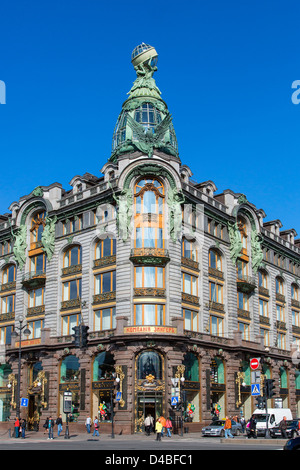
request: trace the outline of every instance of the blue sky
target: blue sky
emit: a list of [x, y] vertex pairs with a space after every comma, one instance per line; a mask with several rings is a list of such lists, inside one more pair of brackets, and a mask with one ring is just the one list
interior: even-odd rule
[[29, 193], [37, 186], [60, 182], [66, 190], [73, 176], [87, 172], [100, 176], [100, 170], [110, 156], [113, 131], [119, 113], [136, 76], [131, 63], [131, 52], [141, 41], [153, 45], [159, 53], [158, 69], [155, 78], [172, 115], [182, 162], [190, 166], [197, 181], [213, 180], [219, 193], [226, 189], [244, 193], [251, 202], [266, 212], [266, 220], [281, 219], [284, 229], [295, 228], [300, 237], [299, 198], [298, 193], [300, 142], [300, 106], [292, 103], [292, 82], [300, 79], [299, 51], [300, 37], [299, 19], [300, 7], [298, 1], [239, 0], [193, 1], [141, 1], [59, 0], [28, 1], [2, 0], [1, 6], [0, 53], [0, 79], [6, 83], [6, 105], [0, 105], [0, 151], [1, 163], [0, 214], [7, 213], [10, 203]]

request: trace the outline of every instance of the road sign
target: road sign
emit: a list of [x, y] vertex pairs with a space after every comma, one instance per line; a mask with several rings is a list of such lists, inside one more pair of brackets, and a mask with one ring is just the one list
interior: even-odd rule
[[21, 406], [24, 407], [28, 407], [28, 398], [21, 398]]
[[117, 392], [116, 397], [116, 401], [120, 401], [122, 397], [122, 392]]
[[172, 396], [171, 401], [171, 406], [175, 406], [178, 405], [179, 399], [180, 398], [176, 396]]
[[251, 383], [253, 384], [260, 383], [261, 381], [261, 372], [256, 370], [257, 371], [251, 371]]
[[252, 384], [251, 387], [251, 395], [254, 396], [260, 396], [260, 384]]
[[259, 369], [258, 368], [260, 364], [260, 363], [259, 359], [255, 358], [252, 358], [250, 361], [250, 368], [253, 370]]

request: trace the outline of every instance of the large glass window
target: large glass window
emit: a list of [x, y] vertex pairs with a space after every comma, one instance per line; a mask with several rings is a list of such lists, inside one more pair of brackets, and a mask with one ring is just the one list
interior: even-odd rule
[[140, 248], [144, 247], [151, 248], [163, 248], [163, 210], [164, 188], [162, 184], [159, 180], [149, 178], [140, 180], [136, 185], [135, 190], [135, 247]]
[[164, 268], [158, 267], [146, 266], [141, 267], [135, 267], [135, 287], [140, 288], [145, 287], [152, 288], [150, 287], [164, 288]]
[[164, 325], [165, 321], [164, 316], [164, 305], [158, 304], [136, 304], [135, 307], [135, 325], [151, 325], [153, 326], [158, 325]]
[[15, 295], [9, 295], [1, 298], [1, 312], [2, 314], [14, 312], [15, 306]]
[[97, 310], [94, 313], [94, 330], [97, 331], [112, 329], [116, 328], [116, 310], [115, 306], [110, 308], [105, 308]]
[[35, 244], [41, 241], [42, 236], [45, 224], [46, 223], [45, 218], [46, 214], [45, 211], [41, 211], [37, 213], [36, 213], [33, 218], [31, 224], [31, 244], [32, 244], [31, 248], [35, 248], [33, 244]]
[[223, 285], [215, 282], [210, 281], [209, 283], [210, 293], [210, 301], [218, 303], [223, 304]]
[[39, 254], [41, 255], [34, 256], [30, 258], [30, 270], [31, 272], [35, 272], [37, 274], [45, 273], [46, 269], [46, 258], [44, 254]]
[[104, 272], [99, 274], [95, 276], [95, 295], [100, 294], [108, 292], [111, 292], [116, 290], [116, 271], [114, 270], [115, 271]]
[[182, 292], [196, 296], [198, 295], [198, 291], [197, 284], [198, 278], [187, 273], [183, 272], [182, 273]]
[[81, 320], [81, 316], [78, 312], [77, 314], [63, 316], [62, 319], [62, 334], [63, 336], [68, 335], [72, 335], [74, 334], [73, 327], [77, 326], [80, 324]]
[[11, 344], [11, 334], [13, 330], [13, 326], [12, 325], [8, 325], [0, 328], [0, 344], [3, 345], [7, 344], [7, 345]]
[[81, 279], [75, 279], [77, 280], [68, 281], [63, 283], [63, 301], [70, 300], [78, 299], [81, 298]]
[[40, 306], [44, 304], [44, 288], [36, 288], [38, 289], [34, 289], [29, 292], [29, 308], [34, 307]]
[[199, 312], [184, 308], [182, 309], [182, 313], [184, 320], [184, 329], [192, 331], [199, 331]]
[[43, 327], [43, 320], [36, 320], [28, 323], [28, 327], [30, 331], [30, 335], [29, 335], [28, 339], [40, 338], [41, 336], [41, 330]]

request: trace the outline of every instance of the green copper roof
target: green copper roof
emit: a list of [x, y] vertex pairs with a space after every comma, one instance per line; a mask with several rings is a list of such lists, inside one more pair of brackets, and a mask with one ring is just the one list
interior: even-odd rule
[[148, 44], [143, 43], [136, 47], [132, 53], [132, 63], [136, 71], [137, 77], [131, 89], [128, 94], [129, 98], [124, 102], [114, 130], [111, 160], [116, 161], [120, 155], [138, 150], [152, 157], [154, 148], [159, 149], [164, 152], [178, 157], [178, 152], [176, 135], [172, 123], [172, 119], [167, 107], [166, 103], [162, 100], [160, 91], [156, 85], [153, 75], [157, 68], [157, 60], [158, 56], [156, 50]]

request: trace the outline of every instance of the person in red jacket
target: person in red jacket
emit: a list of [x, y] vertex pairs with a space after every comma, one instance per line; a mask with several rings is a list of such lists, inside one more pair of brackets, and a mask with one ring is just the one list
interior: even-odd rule
[[18, 417], [17, 416], [14, 424], [15, 432], [15, 437], [18, 438], [19, 436], [20, 422]]

